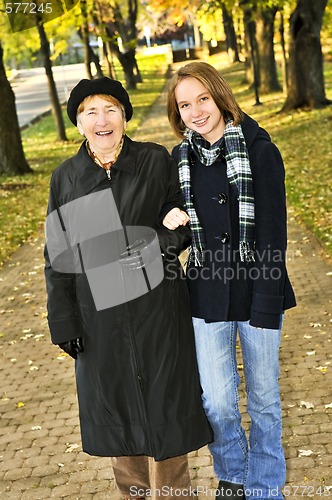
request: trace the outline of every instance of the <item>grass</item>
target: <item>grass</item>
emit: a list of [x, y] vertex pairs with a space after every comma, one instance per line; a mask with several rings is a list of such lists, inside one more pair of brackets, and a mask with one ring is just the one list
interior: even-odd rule
[[[219, 69], [230, 84], [243, 110], [254, 118], [268, 131], [280, 150], [285, 163], [288, 204], [297, 218], [306, 224], [319, 240], [328, 254], [332, 256], [332, 201], [331, 197], [332, 173], [332, 120], [331, 107], [320, 110], [279, 113], [286, 98], [281, 92], [259, 97], [263, 106], [255, 106], [255, 97], [253, 92], [244, 81], [244, 68], [242, 62], [229, 66], [226, 56], [222, 54], [209, 57], [208, 61]], [[63, 159], [75, 154], [81, 141], [75, 127], [65, 118], [68, 139], [68, 143], [57, 142], [52, 116], [48, 116], [22, 133], [25, 154], [35, 173], [17, 177], [0, 177], [0, 267], [19, 246], [28, 239], [34, 236], [43, 225], [47, 200], [50, 175], [53, 170]], [[127, 129], [130, 136], [146, 115], [164, 86], [167, 60], [165, 55], [149, 57], [139, 56], [138, 60], [144, 81], [136, 90], [130, 92], [135, 113]], [[325, 64], [325, 80], [327, 97], [332, 99], [332, 61]], [[117, 77], [123, 81], [123, 76], [118, 67]]]
[[[76, 128], [71, 124], [63, 109], [68, 143], [57, 141], [53, 117], [47, 116], [21, 133], [25, 155], [34, 173], [21, 176], [0, 176], [0, 269], [10, 256], [20, 245], [36, 235], [43, 226], [45, 218], [50, 176], [55, 167], [59, 165], [64, 159], [71, 156], [77, 152], [81, 139]], [[143, 81], [135, 91], [129, 91], [134, 110], [134, 116], [128, 124], [127, 131], [130, 136], [147, 114], [164, 87], [167, 68], [167, 58], [165, 54], [150, 56], [138, 55], [138, 64], [142, 75]], [[117, 66], [117, 78], [124, 82], [122, 70]]]

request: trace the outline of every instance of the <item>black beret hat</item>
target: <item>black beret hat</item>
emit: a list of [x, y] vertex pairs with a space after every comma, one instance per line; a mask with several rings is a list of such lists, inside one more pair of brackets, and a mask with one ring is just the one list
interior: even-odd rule
[[76, 126], [77, 124], [77, 110], [81, 102], [90, 95], [103, 94], [109, 95], [117, 99], [123, 106], [125, 110], [126, 121], [130, 120], [133, 114], [133, 109], [127, 92], [119, 81], [111, 79], [107, 77], [102, 77], [94, 80], [82, 79], [71, 91], [67, 104], [67, 113], [72, 123]]

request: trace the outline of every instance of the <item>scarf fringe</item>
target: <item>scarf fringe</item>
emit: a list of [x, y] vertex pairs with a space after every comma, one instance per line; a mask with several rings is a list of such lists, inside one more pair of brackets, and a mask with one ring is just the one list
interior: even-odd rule
[[241, 241], [239, 245], [240, 257], [242, 262], [255, 262], [254, 251], [254, 245], [249, 242]]
[[204, 257], [203, 252], [199, 250], [196, 246], [191, 246], [189, 250], [187, 259], [186, 261], [186, 265], [191, 265], [189, 264], [193, 263], [195, 267], [202, 267], [204, 262]]

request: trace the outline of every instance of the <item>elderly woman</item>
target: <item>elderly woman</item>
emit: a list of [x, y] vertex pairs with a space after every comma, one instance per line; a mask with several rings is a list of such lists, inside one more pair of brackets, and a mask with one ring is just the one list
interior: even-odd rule
[[50, 189], [45, 253], [48, 302], [48, 320], [52, 341], [77, 360], [75, 365], [83, 450], [92, 455], [111, 457], [117, 487], [124, 497], [162, 496], [167, 499], [176, 493], [180, 497], [190, 495], [187, 453], [211, 441], [211, 431], [201, 405], [201, 397], [188, 295], [177, 256], [190, 244], [190, 231], [185, 226], [187, 219], [185, 214], [179, 213], [179, 226], [174, 232], [162, 226], [162, 219], [171, 208], [181, 207], [181, 197], [176, 164], [164, 147], [151, 143], [134, 142], [125, 134], [126, 124], [132, 117], [133, 110], [127, 93], [120, 82], [105, 77], [94, 80], [81, 80], [72, 91], [67, 106], [68, 115], [85, 139], [76, 155], [66, 160], [53, 172]]

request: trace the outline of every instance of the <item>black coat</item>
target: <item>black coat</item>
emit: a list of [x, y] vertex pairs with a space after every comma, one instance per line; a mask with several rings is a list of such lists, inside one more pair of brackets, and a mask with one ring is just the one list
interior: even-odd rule
[[[239, 206], [237, 189], [229, 184], [226, 173], [226, 163], [222, 154], [213, 165], [207, 167], [200, 162], [192, 151], [191, 156], [191, 181], [193, 201], [199, 219], [205, 233], [206, 245], [206, 259], [204, 268], [189, 267], [187, 273], [191, 304], [192, 315], [210, 321], [245, 321], [250, 320], [250, 324], [257, 327], [277, 329], [280, 324], [280, 316], [285, 310], [295, 306], [295, 299], [286, 268], [286, 248], [287, 244], [286, 219], [286, 203], [284, 181], [284, 166], [280, 153], [271, 140], [267, 132], [258, 125], [256, 121], [245, 115], [242, 128], [248, 150], [253, 182], [255, 201], [255, 236], [256, 242], [255, 263], [249, 264], [241, 262], [239, 252]], [[173, 157], [178, 160], [178, 145], [173, 150]]]
[[[82, 336], [84, 340], [84, 352], [80, 354], [76, 363], [76, 375], [83, 450], [92, 455], [104, 456], [147, 455], [159, 460], [189, 452], [211, 441], [211, 432], [201, 405], [201, 392], [196, 362], [194, 341], [187, 288], [178, 259], [171, 255], [172, 270], [165, 270], [165, 277], [159, 285], [148, 293], [123, 304], [97, 311], [91, 293], [85, 273], [67, 274], [55, 271], [48, 260], [46, 247], [46, 280], [48, 296], [48, 319], [52, 340], [56, 344]], [[161, 214], [168, 205], [179, 205], [181, 201], [176, 164], [164, 148], [155, 144], [133, 142], [126, 136], [122, 151], [117, 161], [112, 167], [112, 180], [108, 180], [105, 171], [91, 160], [83, 143], [77, 155], [60, 165], [52, 174], [48, 214], [67, 203], [91, 193], [111, 188], [123, 226], [146, 226], [156, 229], [161, 248], [166, 254], [166, 263], [170, 248], [178, 255], [190, 243], [190, 230], [182, 227], [172, 232], [158, 224]]]

